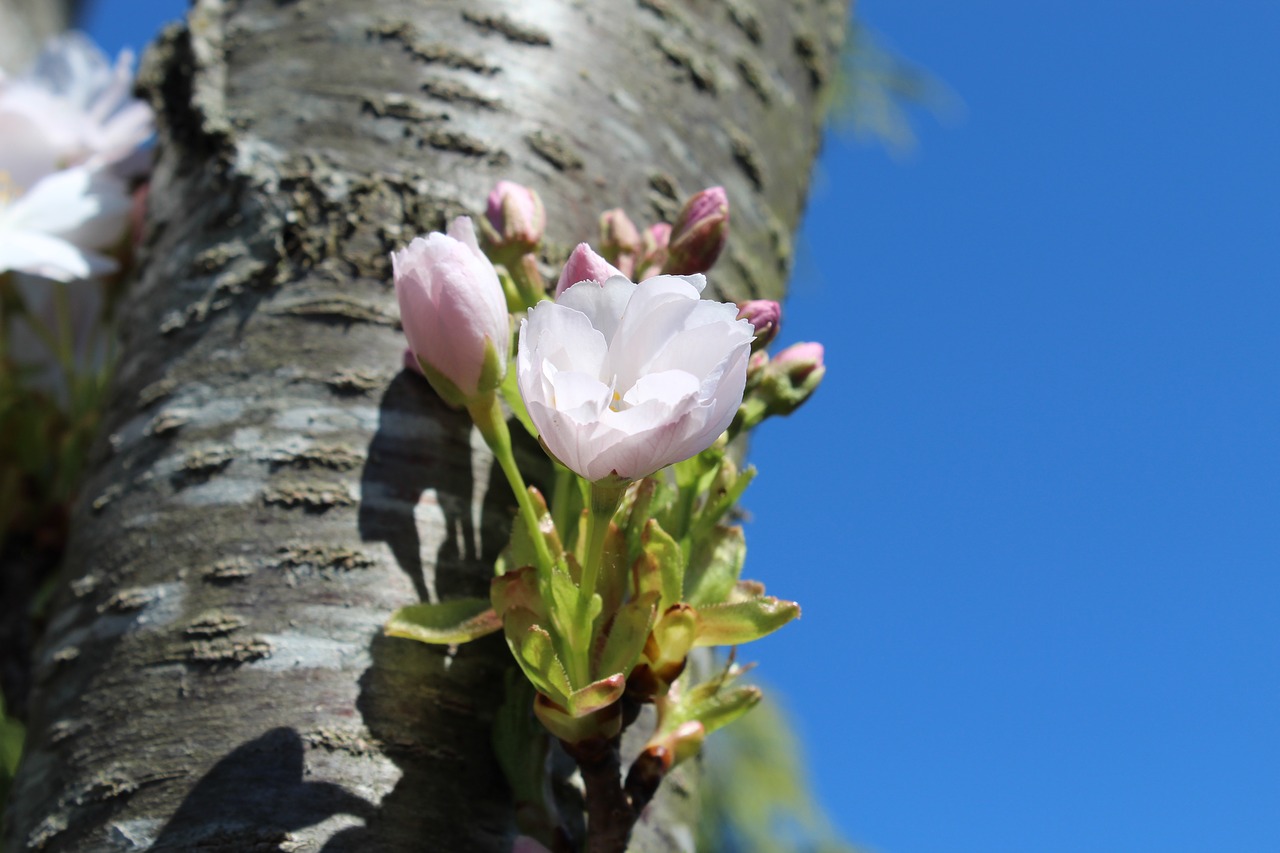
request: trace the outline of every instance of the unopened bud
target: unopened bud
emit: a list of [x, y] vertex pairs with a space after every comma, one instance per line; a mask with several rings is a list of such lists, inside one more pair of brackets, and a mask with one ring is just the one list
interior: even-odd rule
[[557, 298], [567, 289], [573, 285], [585, 281], [591, 281], [601, 284], [611, 277], [624, 274], [584, 243], [580, 243], [575, 248], [566, 262], [559, 279], [554, 294]]
[[537, 193], [528, 187], [509, 181], [499, 181], [488, 197], [486, 218], [493, 230], [497, 244], [524, 252], [534, 251], [542, 240], [546, 225], [546, 216], [543, 204]]
[[739, 310], [738, 319], [746, 319], [753, 325], [756, 334], [752, 344], [752, 351], [762, 351], [777, 335], [780, 329], [782, 306], [774, 300], [750, 300], [737, 303]]
[[681, 275], [706, 272], [715, 262], [723, 250], [728, 238], [729, 206], [725, 190], [718, 186], [702, 190], [690, 198], [683, 207], [671, 232], [667, 260], [663, 267], [663, 273]]
[[791, 413], [810, 397], [825, 375], [824, 348], [820, 343], [809, 342], [795, 344], [778, 353], [769, 362], [760, 386], [760, 392], [765, 398], [769, 414], [785, 415]]
[[662, 271], [668, 257], [668, 248], [672, 228], [669, 224], [660, 222], [649, 226], [641, 235], [642, 246], [639, 261], [637, 267], [637, 280], [643, 280], [658, 274]]
[[634, 272], [637, 259], [642, 247], [641, 235], [637, 227], [620, 207], [604, 212], [600, 217], [601, 253], [609, 262], [615, 264], [629, 279]]

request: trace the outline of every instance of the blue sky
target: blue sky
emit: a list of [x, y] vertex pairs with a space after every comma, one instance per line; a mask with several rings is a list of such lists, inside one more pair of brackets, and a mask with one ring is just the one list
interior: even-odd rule
[[[861, 18], [954, 91], [965, 108], [945, 122], [921, 118], [919, 149], [905, 158], [834, 136], [823, 151], [784, 324], [784, 341], [825, 341], [830, 372], [818, 396], [789, 422], [766, 423], [753, 451], [762, 473], [748, 493], [749, 574], [806, 606], [803, 620], [747, 650], [799, 718], [821, 799], [849, 838], [886, 853], [1280, 850], [1280, 445], [1280, 6], [1267, 2], [1181, 2], [859, 0]], [[146, 38], [155, 22], [186, 8], [182, 0], [130, 0], [98, 0], [88, 26], [110, 49]]]

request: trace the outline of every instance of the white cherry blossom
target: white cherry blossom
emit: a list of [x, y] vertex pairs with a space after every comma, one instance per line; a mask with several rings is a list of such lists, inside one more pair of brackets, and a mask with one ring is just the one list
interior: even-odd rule
[[113, 246], [122, 236], [127, 223], [130, 199], [122, 182], [109, 173], [78, 167], [56, 172], [41, 179], [24, 192], [19, 192], [0, 175], [0, 273], [14, 270], [60, 281], [77, 280], [115, 269], [116, 262], [98, 251]]
[[145, 169], [145, 157], [140, 163], [138, 154], [153, 132], [153, 112], [147, 104], [133, 97], [133, 55], [124, 50], [113, 66], [92, 41], [81, 33], [71, 32], [50, 39], [31, 68], [17, 76], [0, 75], [0, 166], [18, 186], [29, 187], [51, 172], [71, 166], [108, 167], [123, 177], [133, 177]]
[[543, 302], [532, 308], [521, 326], [517, 359], [518, 384], [529, 414], [549, 451], [564, 465], [594, 483], [613, 477], [632, 481], [690, 457], [711, 445], [731, 422], [742, 399], [754, 329], [749, 322], [737, 319], [738, 307], [699, 298], [706, 281], [702, 275], [655, 277], [636, 284], [619, 275], [600, 283], [587, 281], [569, 287], [553, 302]]

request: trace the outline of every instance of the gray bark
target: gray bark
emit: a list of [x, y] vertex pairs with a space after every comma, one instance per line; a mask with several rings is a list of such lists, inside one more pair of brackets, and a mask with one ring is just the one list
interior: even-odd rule
[[10, 73], [20, 72], [34, 59], [44, 41], [68, 27], [81, 4], [81, 0], [0, 0], [0, 68]]
[[[682, 195], [708, 184], [725, 184], [733, 207], [731, 247], [711, 278], [721, 296], [780, 295], [819, 133], [818, 99], [848, 11], [841, 0], [672, 0], [425, 2], [406, 0], [197, 0], [187, 26], [166, 32], [143, 74], [159, 107], [162, 132], [141, 272], [123, 316], [124, 349], [100, 460], [74, 516], [64, 588], [37, 656], [31, 735], [10, 811], [13, 850], [165, 850], [484, 851], [508, 849], [514, 829], [512, 804], [488, 742], [509, 653], [496, 637], [449, 651], [380, 636], [391, 610], [416, 600], [483, 594], [514, 503], [465, 417], [445, 408], [418, 377], [405, 373], [387, 252], [458, 213], [482, 211], [487, 189], [504, 176], [536, 187], [548, 207], [553, 256], [594, 231], [597, 212], [621, 204], [639, 220], [671, 215]], [[687, 849], [697, 787], [687, 778], [670, 780], [634, 841], [634, 849]], [[523, 457], [535, 468], [541, 452], [526, 445]]]

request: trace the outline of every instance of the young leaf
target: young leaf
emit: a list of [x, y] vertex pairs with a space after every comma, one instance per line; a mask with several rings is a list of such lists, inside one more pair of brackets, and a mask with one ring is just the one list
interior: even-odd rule
[[699, 646], [738, 645], [763, 637], [800, 615], [800, 606], [794, 602], [785, 601], [772, 597], [764, 597], [733, 604], [726, 604], [703, 607], [698, 610], [701, 621], [695, 645]]
[[592, 670], [596, 673], [621, 673], [628, 677], [638, 661], [653, 624], [658, 594], [652, 592], [631, 601], [619, 608], [607, 628], [603, 646]]
[[568, 743], [576, 743], [591, 739], [607, 740], [617, 735], [621, 728], [621, 715], [616, 704], [598, 712], [576, 717], [544, 695], [540, 694], [535, 697], [533, 709], [536, 717], [554, 736]]
[[513, 606], [522, 607], [539, 616], [545, 616], [545, 607], [540, 594], [536, 566], [529, 565], [493, 578], [490, 583], [490, 599], [494, 609], [499, 616], [503, 615]]
[[502, 622], [486, 600], [469, 598], [452, 600], [435, 604], [425, 603], [406, 606], [394, 612], [384, 629], [386, 635], [410, 639], [429, 644], [461, 644], [494, 633], [502, 628]]
[[717, 526], [694, 543], [685, 577], [685, 600], [700, 608], [706, 605], [720, 604], [728, 598], [742, 570], [746, 554], [745, 538], [741, 527]]
[[[732, 722], [746, 713], [760, 701], [762, 693], [758, 687], [750, 686], [722, 689], [713, 682], [702, 684], [687, 694], [681, 704], [678, 720], [696, 720], [702, 723], [707, 734]], [[709, 686], [716, 689], [702, 689]]]
[[646, 554], [651, 556], [656, 561], [659, 575], [659, 587], [661, 594], [660, 608], [664, 609], [681, 600], [683, 588], [685, 568], [684, 556], [679, 545], [655, 520], [651, 519], [646, 526], [643, 538], [643, 546]]
[[600, 710], [612, 704], [622, 697], [626, 687], [626, 677], [620, 673], [616, 673], [596, 681], [571, 694], [568, 698], [568, 710], [574, 717], [580, 717]]
[[565, 670], [557, 654], [550, 634], [538, 624], [533, 613], [521, 607], [511, 607], [503, 617], [503, 626], [508, 644], [517, 662], [538, 691], [545, 694], [558, 703], [566, 703], [572, 690]]

